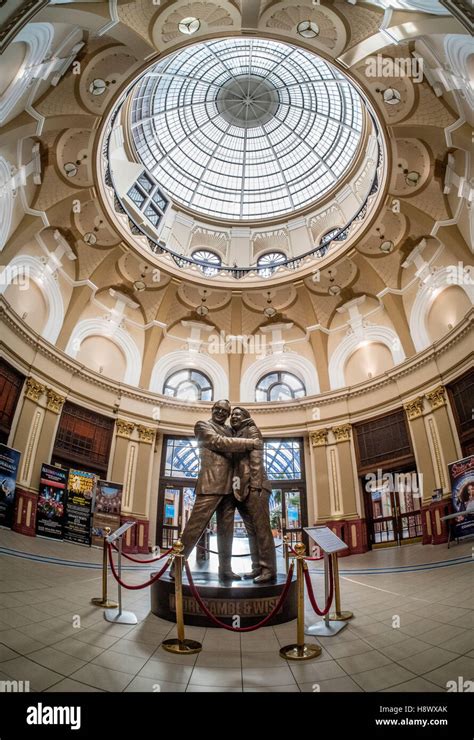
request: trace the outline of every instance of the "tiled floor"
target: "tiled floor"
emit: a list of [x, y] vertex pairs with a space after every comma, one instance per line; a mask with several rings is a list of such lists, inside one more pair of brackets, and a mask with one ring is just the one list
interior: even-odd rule
[[[279, 647], [295, 641], [295, 622], [242, 635], [216, 629], [186, 628], [187, 636], [202, 641], [203, 652], [189, 657], [174, 656], [159, 647], [162, 640], [175, 634], [175, 626], [149, 613], [149, 589], [124, 592], [124, 608], [134, 611], [140, 622], [135, 626], [109, 624], [104, 620], [102, 609], [90, 605], [91, 597], [100, 595], [101, 585], [100, 569], [88, 566], [101, 563], [100, 550], [22, 536], [7, 530], [0, 530], [0, 546], [30, 554], [37, 560], [2, 554], [0, 565], [0, 682], [12, 679], [29, 681], [31, 691], [223, 692], [288, 691], [369, 691], [444, 692], [448, 680], [474, 680], [474, 597], [470, 557], [473, 545], [468, 541], [448, 548], [416, 545], [382, 550], [341, 560], [342, 607], [353, 610], [355, 617], [338, 636], [317, 639], [323, 650], [319, 658], [303, 663], [287, 662], [279, 656]], [[124, 578], [132, 584], [146, 580], [146, 569], [126, 570]], [[322, 602], [322, 577], [319, 572], [312, 575], [317, 598]], [[81, 568], [39, 559], [43, 557], [82, 563]], [[306, 617], [308, 625], [318, 621], [308, 603]], [[428, 563], [441, 563], [441, 567], [420, 568]], [[443, 561], [466, 559], [452, 566]], [[110, 591], [115, 594], [115, 587], [110, 579]], [[404, 568], [398, 572], [386, 572], [393, 568]]]

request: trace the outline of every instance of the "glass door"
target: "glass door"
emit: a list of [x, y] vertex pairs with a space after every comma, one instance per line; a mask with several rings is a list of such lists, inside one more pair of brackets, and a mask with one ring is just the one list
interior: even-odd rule
[[399, 545], [414, 541], [422, 536], [421, 505], [421, 497], [418, 487], [418, 481], [416, 472], [404, 473], [388, 473], [390, 482], [383, 485], [377, 486], [366, 492], [366, 505], [369, 527], [369, 538], [373, 546]]
[[303, 540], [302, 500], [303, 492], [301, 488], [287, 485], [287, 486], [276, 487], [272, 488], [269, 502], [270, 514], [270, 522], [274, 538], [280, 541], [284, 535], [288, 535], [290, 543], [293, 547], [295, 543]]
[[170, 548], [181, 532], [186, 524], [192, 511], [195, 495], [195, 489], [187, 484], [176, 484], [163, 486], [159, 500], [159, 504], [161, 504], [161, 517], [158, 512], [158, 519], [157, 544], [166, 549]]

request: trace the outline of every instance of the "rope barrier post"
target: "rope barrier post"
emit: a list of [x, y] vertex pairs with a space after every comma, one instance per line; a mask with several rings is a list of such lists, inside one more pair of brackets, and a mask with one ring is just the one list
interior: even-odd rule
[[282, 539], [284, 554], [286, 572], [288, 575], [289, 567], [289, 544], [290, 540], [288, 534], [285, 534]]
[[108, 568], [107, 545], [107, 538], [111, 532], [111, 527], [104, 527], [103, 554], [102, 577], [102, 597], [95, 597], [90, 600], [92, 604], [100, 607], [113, 609], [118, 607], [118, 603], [112, 600], [108, 599], [107, 591], [108, 587]]
[[335, 598], [335, 612], [330, 614], [329, 615], [329, 621], [346, 621], [354, 617], [351, 611], [341, 611], [340, 594], [340, 587], [338, 561], [338, 553], [334, 552], [331, 556], [332, 562], [334, 580]]
[[[104, 617], [108, 622], [123, 624], [138, 624], [137, 616], [132, 612], [122, 610], [122, 596], [121, 585], [119, 581], [118, 586], [118, 610], [114, 609], [106, 609], [104, 613]], [[109, 534], [106, 538], [106, 543], [111, 545], [118, 538], [118, 578], [121, 579], [122, 542], [124, 533], [134, 525], [135, 521], [128, 521], [116, 530], [113, 534]]]
[[173, 545], [173, 554], [175, 562], [175, 569], [174, 573], [175, 585], [175, 603], [177, 630], [177, 638], [166, 639], [162, 643], [162, 648], [171, 653], [186, 655], [198, 653], [202, 650], [202, 644], [197, 641], [185, 638], [183, 607], [182, 577], [185, 558], [182, 554], [184, 546], [179, 538]]
[[[305, 634], [313, 636], [332, 636], [336, 634], [346, 626], [346, 622], [342, 621], [332, 621], [330, 624], [329, 613], [329, 603], [327, 610], [324, 616], [324, 620], [316, 623], [310, 626], [305, 630]], [[330, 589], [329, 583], [330, 579], [330, 569], [332, 564], [332, 560], [330, 554], [324, 552], [324, 571], [325, 593], [325, 599], [327, 602]]]
[[288, 660], [308, 660], [318, 657], [322, 652], [321, 647], [315, 644], [307, 644], [304, 640], [304, 584], [305, 546], [301, 541], [294, 546], [295, 556], [297, 564], [297, 605], [298, 609], [297, 616], [297, 643], [285, 646], [280, 649], [280, 656]]

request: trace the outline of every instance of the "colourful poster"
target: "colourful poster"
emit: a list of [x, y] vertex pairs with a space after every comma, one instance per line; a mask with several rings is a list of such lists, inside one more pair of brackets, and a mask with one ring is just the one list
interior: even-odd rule
[[115, 483], [108, 481], [99, 480], [96, 493], [92, 525], [92, 544], [99, 546], [103, 545], [104, 528], [109, 527], [114, 532], [120, 525], [120, 519], [121, 503], [123, 487], [121, 483]]
[[66, 487], [68, 479], [68, 470], [43, 463], [41, 470], [36, 522], [36, 533], [42, 536], [62, 540], [63, 534], [64, 519], [66, 500]]
[[67, 487], [68, 490], [64, 524], [64, 539], [70, 541], [82, 544], [91, 545], [91, 517], [93, 502], [96, 490], [98, 476], [92, 473], [71, 469], [69, 473]]
[[455, 519], [456, 537], [461, 537], [474, 534], [474, 454], [452, 463], [448, 465], [451, 484], [453, 510], [460, 515]]
[[16, 482], [19, 466], [21, 454], [18, 450], [13, 449], [0, 443], [0, 526], [11, 527], [13, 522]]

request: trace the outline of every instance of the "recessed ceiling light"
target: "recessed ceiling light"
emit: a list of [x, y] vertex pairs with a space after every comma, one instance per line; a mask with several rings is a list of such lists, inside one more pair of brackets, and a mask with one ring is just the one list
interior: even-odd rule
[[296, 28], [297, 32], [301, 37], [306, 38], [314, 38], [318, 36], [320, 32], [319, 27], [317, 23], [313, 21], [308, 20], [306, 21], [302, 21], [298, 24]]
[[77, 166], [73, 163], [69, 162], [64, 165], [64, 171], [68, 177], [73, 177], [77, 175], [78, 170]]
[[98, 78], [93, 80], [89, 86], [89, 91], [92, 95], [96, 96], [100, 96], [106, 91], [107, 87], [106, 83], [102, 78]]
[[341, 292], [341, 287], [337, 285], [331, 285], [328, 290], [328, 293], [333, 296], [336, 296], [340, 294]]
[[394, 246], [393, 242], [390, 240], [385, 240], [387, 241], [383, 241], [380, 245], [380, 250], [385, 253], [389, 253], [393, 250]]
[[383, 93], [383, 99], [385, 104], [390, 105], [395, 105], [399, 103], [401, 99], [401, 94], [397, 89], [393, 88], [386, 88]]
[[201, 305], [196, 308], [196, 312], [199, 316], [203, 317], [207, 315], [209, 312], [209, 311], [208, 307], [204, 305]]
[[407, 173], [405, 177], [406, 184], [411, 186], [415, 186], [417, 185], [419, 181], [421, 176], [419, 172], [415, 171], [412, 171]]
[[138, 280], [133, 283], [134, 290], [137, 292], [142, 292], [146, 289], [146, 285], [144, 281], [140, 280]]
[[92, 232], [88, 232], [84, 234], [83, 239], [85, 243], [92, 245], [96, 244], [97, 240], [97, 239], [96, 235]]
[[263, 311], [264, 315], [268, 318], [271, 318], [275, 316], [277, 312], [275, 308], [272, 306], [266, 306]]
[[181, 20], [178, 25], [179, 31], [185, 35], [189, 35], [193, 34], [199, 30], [201, 24], [199, 19], [195, 17], [186, 17]]

